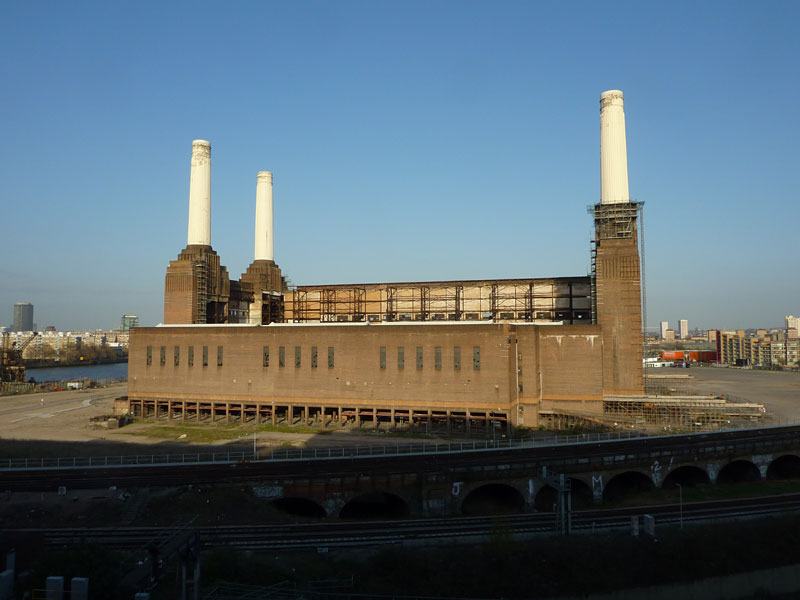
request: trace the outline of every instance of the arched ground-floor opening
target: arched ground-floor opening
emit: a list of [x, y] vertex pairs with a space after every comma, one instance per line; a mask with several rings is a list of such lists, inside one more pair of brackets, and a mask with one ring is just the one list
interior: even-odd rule
[[613, 502], [617, 502], [639, 493], [649, 491], [654, 489], [654, 485], [651, 479], [647, 476], [639, 472], [633, 471], [627, 471], [619, 474], [611, 478], [604, 487], [603, 492], [603, 497], [604, 501]]
[[745, 460], [737, 460], [728, 464], [720, 470], [717, 479], [717, 483], [723, 484], [753, 481], [757, 481], [761, 479], [760, 471], [756, 465], [749, 461]]
[[699, 467], [690, 465], [686, 465], [677, 468], [670, 472], [664, 480], [662, 484], [662, 489], [669, 489], [676, 488], [680, 485], [682, 487], [695, 487], [699, 485], [711, 483], [709, 477], [705, 470]]
[[355, 497], [345, 504], [340, 511], [339, 516], [346, 519], [387, 519], [402, 518], [408, 516], [409, 512], [408, 504], [403, 499], [396, 495], [382, 492], [372, 492]]
[[800, 478], [800, 457], [793, 455], [783, 455], [772, 461], [767, 470], [766, 478], [769, 480], [796, 479]]
[[524, 499], [521, 493], [515, 488], [506, 484], [493, 483], [481, 486], [471, 491], [465, 498], [460, 508], [463, 515], [484, 515], [509, 514], [523, 512], [524, 508]]
[[[571, 497], [571, 505], [573, 510], [583, 510], [591, 507], [593, 503], [593, 496], [591, 488], [581, 480], [569, 477]], [[556, 509], [557, 495], [556, 489], [546, 484], [536, 495], [534, 502], [534, 509], [538, 512], [552, 512]]]
[[275, 509], [288, 514], [296, 516], [319, 518], [325, 517], [326, 513], [322, 506], [311, 500], [305, 498], [291, 497], [281, 498], [272, 501], [271, 504]]

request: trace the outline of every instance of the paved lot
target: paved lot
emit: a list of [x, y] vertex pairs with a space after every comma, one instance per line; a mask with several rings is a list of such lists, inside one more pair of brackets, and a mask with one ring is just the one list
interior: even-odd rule
[[692, 375], [694, 379], [694, 393], [701, 395], [713, 393], [724, 394], [732, 400], [764, 403], [768, 411], [781, 421], [800, 422], [800, 373], [792, 372], [764, 371], [711, 367], [695, 367], [679, 372]]
[[[144, 433], [150, 425], [145, 423], [131, 425], [119, 430], [89, 429], [89, 417], [113, 414], [113, 399], [127, 393], [127, 383], [96, 390], [57, 392], [0, 397], [0, 440], [9, 442], [0, 446], [0, 455], [50, 456], [54, 451], [63, 456], [91, 454], [194, 452], [210, 447], [237, 450], [252, 448], [252, 436], [239, 440], [220, 440], [200, 445], [144, 435], [131, 435], [135, 432]], [[692, 375], [694, 394], [724, 394], [736, 401], [762, 402], [780, 422], [800, 422], [800, 373], [760, 371], [710, 367], [696, 367], [679, 373]], [[294, 445], [298, 446], [379, 445], [388, 442], [373, 435], [361, 435], [353, 430], [323, 436], [307, 433], [262, 432], [258, 436], [259, 447]], [[403, 443], [394, 437], [389, 443]], [[12, 450], [8, 443], [17, 447]]]
[[[96, 416], [113, 414], [114, 398], [127, 394], [127, 384], [123, 383], [96, 390], [56, 392], [10, 396], [0, 396], [0, 457], [29, 457], [149, 454], [214, 451], [251, 451], [253, 447], [252, 429], [230, 438], [195, 443], [178, 437], [166, 439], [163, 435], [149, 435], [147, 431], [170, 425], [167, 421], [135, 423], [120, 429], [93, 429], [89, 427], [89, 418]], [[363, 446], [412, 443], [418, 440], [362, 433], [352, 430], [330, 431], [325, 435], [313, 433], [266, 431], [261, 430], [256, 437], [260, 450], [277, 447], [296, 446], [300, 447]], [[426, 436], [425, 441], [430, 443], [444, 440]], [[180, 426], [180, 422], [173, 422], [174, 427]]]
[[38, 439], [60, 441], [79, 441], [101, 438], [106, 432], [89, 429], [89, 417], [113, 414], [113, 398], [127, 394], [127, 384], [123, 383], [99, 389], [28, 394], [0, 397], [0, 437], [7, 439]]

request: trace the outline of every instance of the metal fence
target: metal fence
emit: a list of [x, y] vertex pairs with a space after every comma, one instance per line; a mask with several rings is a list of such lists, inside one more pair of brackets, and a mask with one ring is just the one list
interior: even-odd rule
[[79, 378], [56, 381], [40, 382], [33, 383], [27, 382], [4, 382], [0, 383], [0, 395], [13, 395], [36, 392], [45, 393], [55, 391], [73, 391], [68, 388], [69, 383], [80, 382], [85, 386], [79, 389], [94, 389], [86, 386], [88, 382], [92, 382], [95, 387], [102, 387], [128, 381], [126, 376], [119, 378], [105, 378], [99, 379]]
[[219, 463], [232, 463], [258, 461], [265, 462], [276, 461], [374, 457], [425, 454], [440, 454], [483, 451], [494, 451], [506, 449], [624, 440], [646, 436], [638, 432], [617, 432], [613, 433], [592, 433], [562, 436], [539, 436], [522, 439], [500, 439], [493, 441], [453, 442], [447, 443], [416, 443], [376, 446], [352, 446], [309, 448], [282, 448], [249, 452], [180, 453], [155, 455], [99, 456], [38, 458], [18, 458], [0, 459], [0, 470], [44, 470], [139, 466], [189, 465]]

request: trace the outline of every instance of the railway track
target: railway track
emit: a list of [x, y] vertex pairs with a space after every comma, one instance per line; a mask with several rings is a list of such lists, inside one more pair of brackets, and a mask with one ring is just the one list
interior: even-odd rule
[[[183, 532], [196, 530], [204, 547], [228, 546], [246, 550], [266, 550], [376, 546], [392, 544], [466, 540], [489, 537], [499, 527], [517, 537], [555, 534], [555, 516], [552, 512], [484, 517], [351, 522], [301, 523], [286, 525], [245, 525], [183, 528]], [[800, 493], [775, 496], [687, 503], [682, 506], [676, 504], [597, 510], [573, 511], [572, 516], [572, 533], [585, 533], [604, 530], [630, 529], [632, 516], [647, 514], [653, 515], [658, 526], [678, 524], [681, 519], [686, 523], [761, 517], [800, 511]], [[180, 527], [109, 527], [102, 528], [6, 529], [5, 533], [13, 535], [41, 536], [45, 545], [55, 547], [86, 543], [97, 544], [122, 549], [146, 548], [153, 544], [158, 545], [175, 536]]]

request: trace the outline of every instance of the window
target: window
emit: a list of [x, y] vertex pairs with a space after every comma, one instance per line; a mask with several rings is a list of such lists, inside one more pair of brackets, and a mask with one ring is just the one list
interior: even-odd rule
[[301, 366], [301, 347], [297, 346], [296, 348], [295, 346], [295, 367], [298, 368]]
[[312, 368], [317, 368], [318, 364], [318, 351], [316, 346], [313, 346], [311, 350], [311, 364]]
[[423, 367], [423, 351], [422, 347], [416, 347], [416, 368], [418, 369], [422, 369]]
[[454, 369], [456, 370], [460, 370], [461, 366], [461, 354], [460, 347], [455, 345], [454, 350]]
[[380, 352], [379, 356], [380, 366], [381, 370], [386, 368], [386, 347], [380, 347]]
[[262, 363], [264, 367], [269, 367], [269, 346], [264, 346], [263, 349], [263, 359]]
[[334, 366], [334, 347], [328, 347], [328, 368], [333, 368]]
[[161, 345], [160, 350], [160, 365], [164, 367], [166, 360], [166, 347]]
[[476, 345], [473, 349], [473, 366], [474, 370], [479, 370], [480, 368], [480, 347]]
[[442, 348], [440, 347], [435, 347], [435, 369], [437, 370], [441, 370], [442, 366]]
[[403, 368], [404, 370], [404, 348], [402, 347], [398, 347], [397, 351], [398, 369], [402, 370]]
[[188, 366], [193, 366], [194, 362], [194, 349], [193, 345], [188, 347], [187, 358]]
[[218, 346], [217, 349], [217, 365], [222, 367], [223, 363], [223, 346]]
[[285, 365], [285, 347], [280, 345], [279, 350], [279, 367], [284, 367]]
[[174, 362], [175, 366], [178, 366], [180, 362], [180, 347], [178, 346], [174, 346]]
[[152, 346], [147, 346], [146, 353], [146, 364], [151, 366], [152, 362]]
[[208, 346], [203, 346], [203, 366], [208, 366]]

